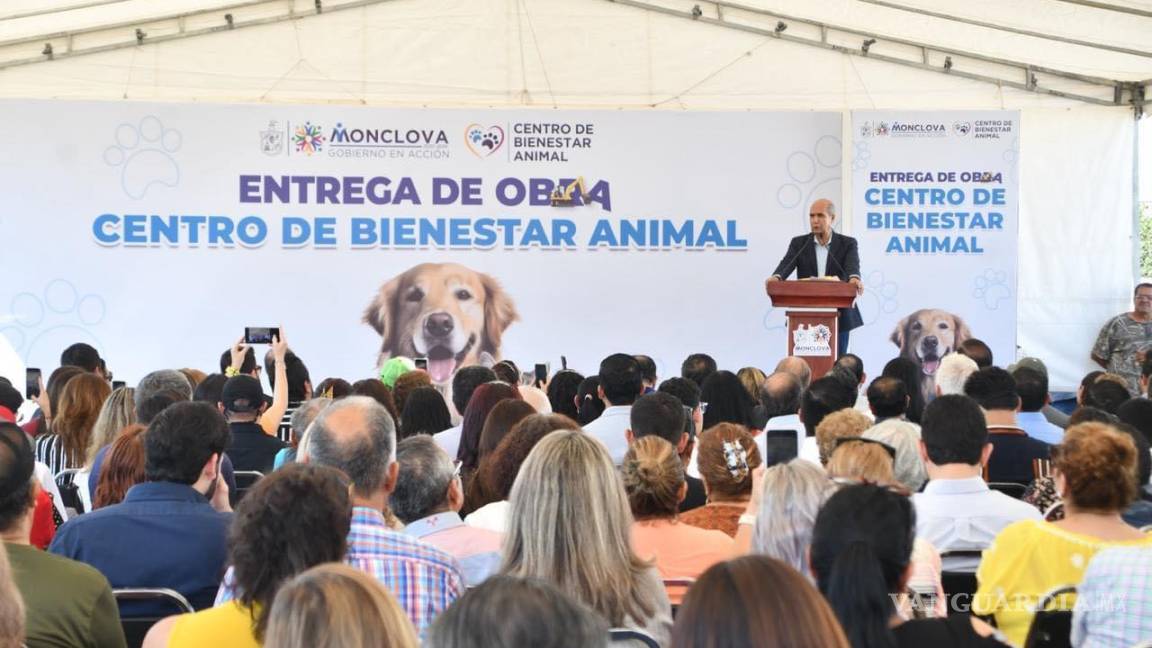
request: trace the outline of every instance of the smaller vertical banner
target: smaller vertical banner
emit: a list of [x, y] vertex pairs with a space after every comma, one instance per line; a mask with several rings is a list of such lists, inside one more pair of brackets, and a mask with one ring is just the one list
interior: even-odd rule
[[858, 301], [865, 325], [853, 332], [851, 350], [862, 356], [870, 375], [878, 376], [884, 363], [896, 356], [906, 357], [920, 366], [924, 396], [932, 394], [940, 359], [968, 338], [979, 338], [991, 346], [998, 365], [1005, 366], [1015, 357], [1017, 300], [1018, 164], [1019, 112], [1009, 111], [911, 112], [863, 111], [853, 113], [854, 147], [852, 170], [853, 232], [858, 238], [865, 293]]

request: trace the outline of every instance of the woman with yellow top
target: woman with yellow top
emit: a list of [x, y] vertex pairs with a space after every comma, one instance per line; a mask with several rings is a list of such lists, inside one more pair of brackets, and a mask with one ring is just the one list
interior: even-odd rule
[[1052, 448], [1052, 460], [1057, 490], [1064, 501], [1065, 518], [1056, 522], [1028, 520], [1015, 523], [1005, 528], [985, 552], [977, 573], [979, 585], [972, 608], [977, 615], [994, 615], [998, 626], [1017, 645], [1024, 644], [1039, 598], [1046, 592], [1058, 586], [1079, 584], [1092, 557], [1102, 549], [1115, 546], [1152, 546], [1152, 538], [1125, 523], [1120, 515], [1134, 499], [1137, 491], [1137, 451], [1132, 439], [1108, 425], [1100, 423], [1085, 423], [1069, 427], [1060, 445]]
[[347, 488], [340, 473], [333, 468], [294, 462], [258, 481], [240, 503], [232, 523], [229, 550], [238, 595], [237, 599], [198, 613], [168, 617], [151, 628], [144, 642], [144, 648], [259, 648], [263, 640], [273, 600], [279, 588], [297, 574], [315, 565], [342, 560], [346, 551], [346, 539], [350, 528], [351, 506]]

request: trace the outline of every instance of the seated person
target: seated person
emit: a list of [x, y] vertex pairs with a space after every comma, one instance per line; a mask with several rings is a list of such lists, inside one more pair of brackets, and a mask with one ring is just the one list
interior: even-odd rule
[[[322, 466], [291, 464], [257, 482], [241, 502], [236, 512], [229, 544], [229, 556], [238, 593], [237, 599], [204, 611], [168, 617], [151, 628], [144, 641], [144, 648], [197, 648], [207, 646], [226, 646], [232, 648], [257, 648], [262, 644], [276, 592], [294, 576], [316, 565], [343, 560], [347, 547], [346, 538], [350, 527], [351, 505], [345, 479], [337, 470]], [[276, 539], [277, 550], [269, 551], [269, 538]]]
[[898, 614], [895, 602], [907, 589], [916, 523], [914, 507], [908, 498], [881, 486], [861, 484], [847, 486], [833, 494], [817, 516], [810, 553], [811, 568], [817, 583], [853, 646], [893, 646], [899, 648], [964, 648], [973, 647], [1004, 648], [1005, 644], [995, 637], [995, 630], [985, 623], [969, 615], [909, 620]]
[[26, 434], [15, 424], [4, 422], [0, 424], [0, 532], [12, 569], [13, 579], [24, 603], [25, 617], [25, 644], [31, 647], [124, 648], [125, 641], [115, 600], [108, 582], [98, 571], [84, 564], [47, 553], [29, 545], [35, 499], [40, 488], [33, 476], [34, 455]]
[[[429, 434], [421, 434], [404, 439], [397, 445], [396, 460], [400, 468], [396, 486], [389, 499], [392, 512], [406, 525], [404, 532], [452, 555], [459, 563], [467, 586], [477, 586], [500, 568], [502, 534], [488, 530], [465, 525], [459, 514], [464, 501], [463, 487], [452, 461]], [[520, 401], [504, 401], [510, 403], [523, 403]]]
[[975, 400], [985, 412], [986, 424], [993, 450], [987, 465], [988, 481], [1028, 484], [1034, 479], [1033, 459], [1049, 459], [1049, 445], [1028, 435], [1018, 424], [1016, 417], [1020, 404], [1014, 379], [1006, 370], [996, 367], [988, 367], [979, 370], [970, 376], [965, 384], [965, 394]]
[[[184, 402], [171, 405], [154, 419], [144, 434], [145, 482], [130, 488], [123, 502], [74, 518], [60, 528], [49, 551], [95, 566], [116, 588], [167, 588], [179, 592], [197, 609], [211, 608], [225, 562], [227, 532], [232, 516], [219, 468], [221, 454], [229, 441], [229, 429], [222, 416], [208, 403]], [[147, 616], [163, 613], [167, 608], [135, 601], [123, 607], [124, 616]], [[156, 551], [140, 551], [141, 547], [164, 548]]]
[[[631, 533], [633, 550], [642, 558], [652, 560], [664, 579], [694, 579], [715, 563], [728, 559], [736, 552], [733, 540], [722, 531], [706, 530], [677, 521], [679, 506], [687, 491], [682, 464], [674, 446], [658, 436], [650, 435], [636, 440], [628, 449], [621, 468], [625, 488], [634, 520]], [[679, 603], [686, 590], [684, 586], [670, 586], [667, 593], [673, 606]]]
[[268, 434], [259, 422], [266, 408], [260, 381], [246, 374], [230, 377], [224, 386], [219, 407], [228, 422], [232, 437], [231, 444], [227, 450], [236, 471], [256, 471], [265, 474], [272, 472], [277, 452], [289, 446], [276, 437]]
[[980, 615], [994, 615], [999, 628], [1016, 644], [1023, 644], [1033, 617], [1032, 609], [1041, 595], [1056, 586], [1079, 584], [1093, 555], [1107, 547], [1152, 547], [1152, 538], [1125, 523], [1120, 514], [1135, 498], [1136, 447], [1129, 437], [1104, 424], [1085, 423], [1071, 426], [1055, 454], [1053, 465], [1057, 487], [1064, 501], [1065, 518], [1056, 522], [1025, 520], [1007, 526], [985, 552], [977, 573], [979, 586], [973, 601], [973, 612]]
[[[982, 478], [983, 466], [993, 451], [982, 412], [975, 402], [965, 396], [947, 395], [939, 397], [927, 406], [922, 421], [921, 454], [927, 469], [929, 480], [923, 491], [912, 496], [917, 512], [917, 534], [930, 542], [941, 552], [982, 550], [988, 547], [998, 533], [1011, 523], [1026, 519], [1040, 520], [1040, 512], [1025, 502], [989, 488]], [[979, 561], [978, 557], [945, 557], [942, 564], [947, 571], [974, 571]]]

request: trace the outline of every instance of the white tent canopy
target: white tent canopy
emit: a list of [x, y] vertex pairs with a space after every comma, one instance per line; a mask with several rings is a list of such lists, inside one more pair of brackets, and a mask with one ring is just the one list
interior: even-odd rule
[[[749, 0], [736, 4], [689, 0], [126, 0], [7, 0], [0, 10], [0, 97], [102, 100], [347, 103], [351, 104], [689, 110], [1017, 109], [1022, 110], [1019, 305], [1019, 354], [1043, 357], [1049, 363], [1054, 388], [1070, 387], [1089, 367], [1088, 351], [1103, 320], [1128, 307], [1135, 274], [1134, 191], [1136, 124], [1133, 101], [1152, 79], [1152, 2], [1145, 0], [975, 0], [961, 4], [937, 0]], [[876, 39], [866, 57], [859, 50], [870, 37]], [[1061, 97], [1049, 91], [1069, 93], [1085, 99]]]

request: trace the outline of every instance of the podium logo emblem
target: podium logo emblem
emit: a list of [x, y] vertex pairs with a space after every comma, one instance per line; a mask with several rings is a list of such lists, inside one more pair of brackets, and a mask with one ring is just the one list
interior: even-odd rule
[[792, 332], [793, 340], [793, 355], [800, 356], [830, 356], [832, 352], [830, 344], [831, 338], [831, 331], [828, 326], [821, 324], [813, 326], [801, 324]]

